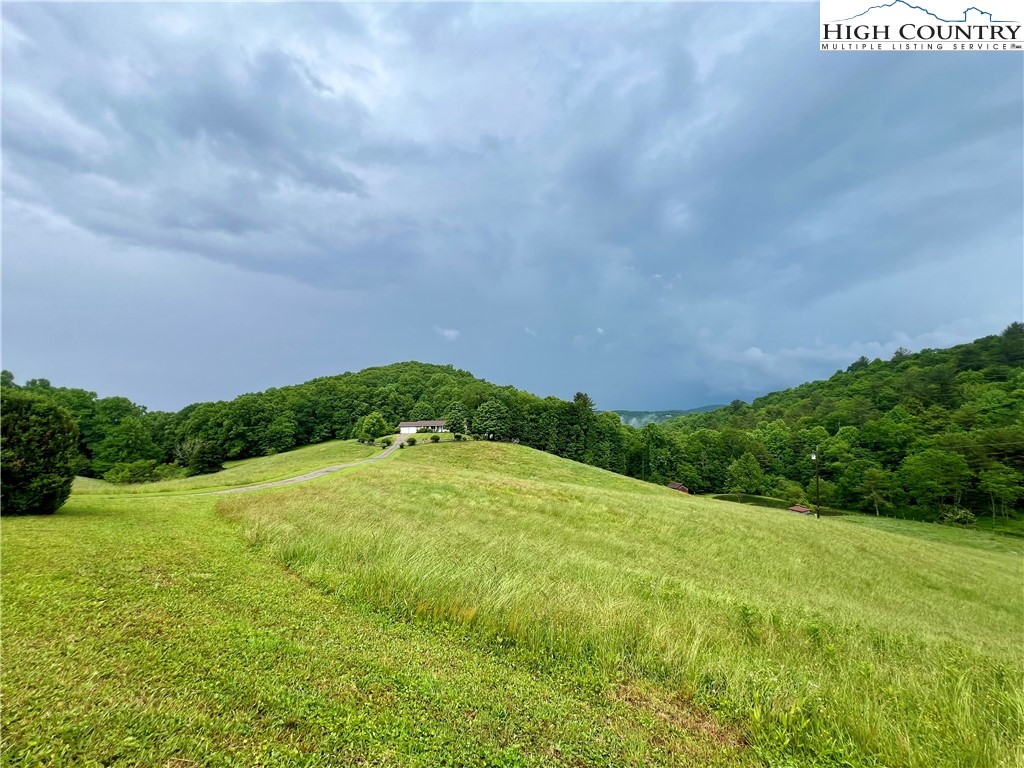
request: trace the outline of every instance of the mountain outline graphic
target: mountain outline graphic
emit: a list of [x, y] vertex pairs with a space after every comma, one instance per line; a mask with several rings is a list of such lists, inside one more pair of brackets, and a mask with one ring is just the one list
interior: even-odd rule
[[878, 9], [889, 8], [896, 6], [904, 6], [910, 9], [921, 11], [941, 22], [948, 23], [961, 24], [967, 22], [967, 14], [972, 10], [989, 17], [989, 23], [1017, 23], [1012, 20], [997, 20], [992, 18], [992, 13], [973, 6], [964, 9], [962, 19], [944, 19], [926, 8], [906, 2], [906, 0], [892, 0], [894, 1], [884, 4], [872, 6], [858, 14], [845, 19], [836, 20], [828, 23], [837, 23], [849, 21], [858, 18]]

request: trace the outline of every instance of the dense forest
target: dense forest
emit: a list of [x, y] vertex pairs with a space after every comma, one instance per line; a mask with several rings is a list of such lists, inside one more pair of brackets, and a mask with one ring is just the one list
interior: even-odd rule
[[[513, 440], [557, 455], [657, 483], [677, 481], [700, 493], [743, 493], [881, 514], [969, 523], [975, 515], [1015, 516], [1024, 498], [1024, 324], [1014, 323], [1001, 334], [945, 350], [897, 351], [890, 361], [861, 359], [829, 378], [708, 412], [690, 414], [639, 429], [623, 424], [615, 412], [596, 413], [592, 399], [580, 391], [570, 402], [492, 384], [452, 367], [410, 361], [239, 396], [231, 401], [195, 403], [176, 413], [151, 411], [123, 397], [99, 397], [91, 391], [53, 386], [44, 379], [29, 380], [21, 388], [45, 396], [68, 410], [79, 425], [78, 474], [103, 477], [114, 482], [132, 482], [218, 470], [222, 461], [259, 456], [336, 438], [374, 439], [393, 432], [401, 420], [445, 418], [459, 431], [500, 440]], [[3, 371], [2, 386], [17, 387], [12, 373]]]

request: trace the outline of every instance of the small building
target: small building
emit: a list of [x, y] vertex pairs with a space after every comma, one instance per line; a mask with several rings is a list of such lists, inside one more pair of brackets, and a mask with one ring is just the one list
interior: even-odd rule
[[401, 422], [399, 425], [400, 434], [413, 434], [421, 431], [438, 433], [439, 432], [447, 432], [445, 420], [427, 420], [423, 421], [413, 421]]
[[813, 511], [805, 506], [795, 505], [788, 508], [788, 510], [794, 512], [802, 514], [809, 514]]
[[676, 482], [671, 482], [667, 484], [668, 489], [669, 488], [680, 492], [689, 494], [690, 492], [688, 488], [680, 483]]

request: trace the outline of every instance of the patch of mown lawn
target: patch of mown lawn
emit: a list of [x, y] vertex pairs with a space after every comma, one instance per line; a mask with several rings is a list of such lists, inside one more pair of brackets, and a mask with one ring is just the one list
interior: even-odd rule
[[337, 440], [303, 447], [274, 455], [224, 463], [226, 469], [212, 474], [147, 483], [131, 484], [112, 484], [99, 479], [79, 477], [75, 481], [74, 492], [80, 495], [94, 494], [113, 495], [152, 493], [204, 492], [284, 479], [322, 468], [362, 460], [381, 453], [381, 448], [361, 444], [353, 440]]
[[2, 519], [2, 534], [2, 764], [6, 766], [150, 765], [154, 766], [357, 765], [465, 766], [620, 765], [741, 765], [756, 762], [735, 728], [719, 723], [687, 699], [570, 669], [546, 675], [515, 649], [495, 648], [456, 625], [395, 620], [315, 589], [243, 542], [235, 527], [214, 512], [214, 499], [194, 497], [76, 497], [52, 517]]

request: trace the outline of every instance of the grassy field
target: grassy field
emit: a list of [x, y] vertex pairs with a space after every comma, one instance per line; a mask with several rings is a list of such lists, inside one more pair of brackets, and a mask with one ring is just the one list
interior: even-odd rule
[[76, 477], [74, 489], [75, 494], [105, 494], [174, 493], [215, 490], [277, 480], [329, 466], [361, 460], [379, 453], [381, 449], [361, 444], [353, 440], [337, 440], [304, 447], [275, 455], [226, 463], [223, 471], [207, 475], [148, 483], [119, 485], [92, 478]]
[[52, 519], [3, 519], [3, 764], [248, 765], [273, 762], [301, 765], [690, 765], [1017, 766], [1021, 760], [1024, 545], [1013, 538], [887, 519], [811, 517], [687, 496], [515, 446], [475, 442], [417, 446], [382, 462], [292, 487], [230, 497], [76, 496]]

